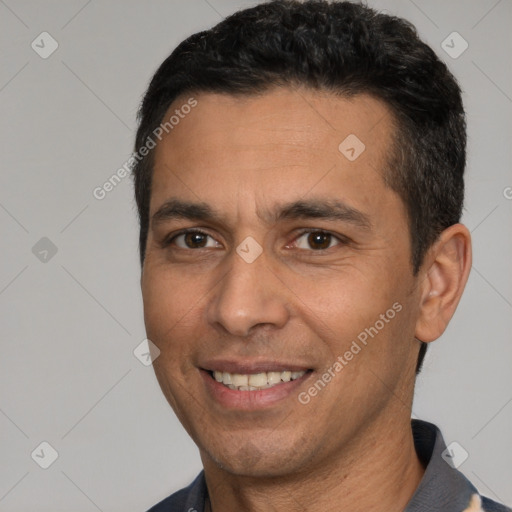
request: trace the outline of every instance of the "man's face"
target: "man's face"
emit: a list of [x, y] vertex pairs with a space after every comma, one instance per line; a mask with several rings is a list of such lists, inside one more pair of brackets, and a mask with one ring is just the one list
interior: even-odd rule
[[[410, 266], [410, 239], [405, 209], [399, 197], [382, 181], [393, 130], [390, 112], [382, 102], [362, 94], [350, 100], [308, 90], [275, 89], [258, 97], [241, 98], [205, 93], [195, 96], [198, 103], [157, 145], [150, 208], [150, 224], [142, 281], [147, 336], [162, 352], [153, 364], [161, 388], [179, 418], [200, 449], [204, 462], [212, 461], [237, 474], [276, 475], [312, 469], [340, 453], [357, 455], [358, 443], [383, 427], [409, 415], [418, 345], [413, 340], [420, 296]], [[254, 385], [255, 390], [231, 389], [230, 385]], [[174, 102], [165, 121], [187, 98]]]

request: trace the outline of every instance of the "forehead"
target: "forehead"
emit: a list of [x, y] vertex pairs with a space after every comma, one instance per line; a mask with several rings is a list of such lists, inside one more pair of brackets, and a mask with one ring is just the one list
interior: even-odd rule
[[[209, 146], [228, 145], [234, 150], [248, 151], [248, 143], [267, 143], [266, 152], [273, 153], [273, 144], [286, 143], [298, 150], [301, 144], [306, 145], [308, 152], [323, 151], [328, 147], [337, 150], [342, 137], [353, 134], [367, 141], [377, 149], [375, 137], [385, 143], [393, 128], [393, 117], [390, 110], [384, 102], [366, 94], [355, 95], [350, 98], [335, 95], [322, 90], [275, 88], [255, 96], [235, 96], [226, 94], [204, 93], [195, 96], [198, 105], [186, 115], [180, 115], [181, 119], [164, 138], [164, 145], [170, 143], [175, 151], [190, 149], [191, 144], [202, 152], [208, 151]], [[177, 121], [176, 113], [188, 102], [188, 97], [183, 96], [173, 102], [164, 117], [163, 122], [173, 117]], [[281, 155], [285, 147], [280, 146], [278, 150]], [[193, 159], [198, 153], [186, 156]]]
[[212, 201], [220, 197], [246, 197], [248, 201], [267, 202], [273, 197], [292, 200], [314, 190], [316, 194], [335, 191], [345, 199], [351, 195], [354, 202], [367, 203], [377, 188], [386, 188], [382, 179], [388, 158], [394, 127], [392, 114], [385, 103], [368, 95], [362, 94], [348, 98], [317, 90], [277, 88], [256, 96], [234, 96], [225, 94], [203, 93], [193, 95], [198, 104], [185, 115], [180, 109], [190, 98], [185, 95], [174, 102], [164, 117], [164, 122], [179, 110], [181, 114], [179, 122], [164, 136], [155, 149], [154, 170], [151, 206], [152, 212], [171, 195], [183, 195], [192, 200]]

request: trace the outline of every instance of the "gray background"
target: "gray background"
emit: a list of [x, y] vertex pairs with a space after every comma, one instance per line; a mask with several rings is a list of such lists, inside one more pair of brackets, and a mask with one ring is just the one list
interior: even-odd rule
[[[101, 201], [93, 198], [93, 189], [103, 184], [131, 155], [137, 106], [153, 71], [179, 41], [191, 33], [211, 26], [236, 9], [256, 3], [239, 0], [136, 1], [62, 0], [44, 1], [0, 0], [1, 65], [0, 70], [1, 141], [0, 210], [2, 261], [0, 268], [1, 350], [0, 361], [0, 511], [142, 511], [190, 481], [201, 468], [198, 454], [161, 394], [151, 367], [143, 365], [132, 352], [145, 337], [140, 294], [136, 219], [130, 178], [126, 178]], [[447, 442], [457, 441], [470, 455], [460, 468], [484, 494], [512, 505], [512, 385], [511, 366], [512, 288], [510, 267], [512, 188], [511, 155], [511, 0], [450, 1], [384, 0], [368, 2], [374, 7], [408, 18], [458, 77], [464, 90], [469, 126], [469, 152], [465, 222], [474, 236], [474, 265], [464, 297], [446, 334], [432, 345], [417, 386], [414, 415], [441, 425]], [[30, 454], [45, 440], [60, 454], [48, 469], [41, 469]], [[450, 57], [440, 45], [455, 30], [470, 44], [458, 58]], [[45, 60], [30, 47], [33, 40], [47, 52], [51, 42], [37, 37], [47, 30], [60, 46]], [[454, 52], [461, 49], [461, 40], [448, 41]], [[43, 449], [39, 461], [51, 455]]]

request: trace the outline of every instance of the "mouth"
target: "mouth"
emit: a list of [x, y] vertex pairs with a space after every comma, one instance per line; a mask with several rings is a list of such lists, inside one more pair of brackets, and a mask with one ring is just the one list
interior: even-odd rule
[[226, 371], [214, 370], [207, 371], [211, 378], [220, 384], [231, 390], [239, 391], [243, 392], [248, 391], [258, 391], [272, 388], [279, 385], [300, 379], [308, 373], [313, 371], [309, 369], [307, 370], [294, 371], [290, 370], [261, 372], [248, 374], [232, 373]]
[[[293, 401], [302, 387], [308, 384], [316, 370], [290, 362], [282, 362], [258, 360], [244, 360], [221, 359], [213, 361], [205, 361], [198, 368], [204, 384], [204, 388], [215, 407], [220, 407], [222, 411], [252, 411], [273, 410], [277, 407], [281, 407], [281, 412], [285, 401]], [[290, 406], [294, 402], [289, 402]]]

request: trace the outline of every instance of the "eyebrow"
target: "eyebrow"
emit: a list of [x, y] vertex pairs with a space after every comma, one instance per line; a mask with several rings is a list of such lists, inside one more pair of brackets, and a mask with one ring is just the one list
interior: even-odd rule
[[[346, 222], [367, 230], [371, 230], [372, 226], [369, 216], [339, 200], [329, 199], [311, 199], [307, 200], [299, 200], [279, 205], [262, 215], [271, 224], [282, 220], [315, 219], [332, 220]], [[206, 203], [185, 201], [173, 198], [165, 202], [154, 214], [151, 220], [152, 226], [176, 219], [184, 219], [198, 221], [213, 221], [221, 224], [224, 217]]]
[[369, 216], [339, 200], [329, 199], [325, 200], [317, 199], [311, 199], [309, 200], [301, 200], [285, 204], [274, 215], [275, 220], [290, 219], [304, 219], [313, 218], [317, 219], [341, 221], [353, 224], [370, 231], [372, 225]]

